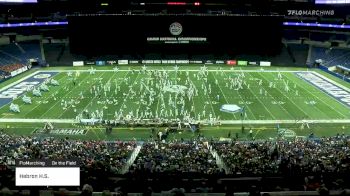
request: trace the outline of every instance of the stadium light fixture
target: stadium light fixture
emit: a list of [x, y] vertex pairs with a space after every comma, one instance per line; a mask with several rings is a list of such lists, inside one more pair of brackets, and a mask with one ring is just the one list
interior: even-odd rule
[[22, 27], [26, 27], [43, 26], [55, 26], [64, 25], [68, 25], [68, 22], [66, 21], [58, 22], [54, 22], [48, 21], [50, 22], [39, 22], [31, 23], [33, 22], [25, 23], [15, 23], [9, 24], [11, 23], [5, 24], [0, 24], [0, 28], [9, 28]]
[[314, 27], [331, 28], [346, 29], [350, 29], [350, 25], [338, 24], [330, 24], [322, 23], [322, 24], [317, 22], [313, 23], [308, 23], [292, 22], [284, 22], [283, 25], [286, 26], [299, 26], [310, 27]]

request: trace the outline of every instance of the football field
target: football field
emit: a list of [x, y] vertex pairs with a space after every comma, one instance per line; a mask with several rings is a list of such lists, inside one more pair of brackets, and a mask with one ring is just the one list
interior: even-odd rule
[[[52, 78], [57, 81], [58, 85], [47, 83], [48, 91], [41, 90], [41, 96], [34, 96], [32, 90], [39, 87], [45, 80], [40, 81], [32, 85], [11, 101], [3, 101], [0, 110], [0, 117], [3, 122], [44, 122], [48, 119], [54, 122], [76, 122], [77, 117], [82, 118], [94, 117], [109, 120], [128, 117], [137, 118], [150, 118], [182, 119], [188, 116], [196, 121], [206, 122], [212, 119], [220, 121], [224, 124], [240, 124], [242, 119], [246, 122], [254, 124], [266, 122], [273, 123], [291, 123], [304, 120], [329, 123], [333, 121], [346, 122], [350, 119], [350, 107], [343, 101], [308, 80], [309, 76], [323, 79], [345, 91], [349, 89], [312, 71], [296, 71], [223, 69], [219, 68], [203, 71], [201, 67], [192, 67], [188, 69], [175, 68], [171, 66], [154, 71], [140, 67], [118, 70], [97, 70], [92, 73], [88, 70], [63, 70], [37, 71], [25, 78], [20, 79], [1, 89], [2, 97], [8, 91], [24, 82], [32, 81], [33, 78]], [[220, 107], [225, 104], [235, 105], [242, 109], [238, 112], [230, 113], [221, 111]], [[10, 111], [10, 103], [18, 104], [19, 112]], [[25, 103], [22, 99], [24, 94], [31, 99], [31, 104]]]

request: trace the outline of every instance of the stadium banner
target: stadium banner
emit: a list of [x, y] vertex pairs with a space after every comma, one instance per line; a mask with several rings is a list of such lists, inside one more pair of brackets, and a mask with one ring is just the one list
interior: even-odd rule
[[207, 62], [206, 60], [204, 64], [213, 64], [213, 62], [211, 60], [207, 60]]
[[73, 66], [84, 66], [84, 61], [73, 61]]
[[96, 61], [96, 65], [98, 66], [102, 66], [106, 65], [106, 62], [104, 61]]
[[248, 61], [238, 61], [238, 65], [241, 66], [247, 66], [248, 65]]
[[216, 62], [215, 60], [215, 64], [225, 64], [225, 62], [221, 60], [217, 60]]
[[142, 60], [142, 64], [153, 64], [155, 62], [152, 60]]
[[168, 60], [161, 60], [161, 63], [164, 64], [168, 64]]
[[248, 62], [248, 65], [257, 66], [259, 64], [256, 62]]
[[260, 61], [260, 66], [271, 66], [271, 62], [265, 61]]
[[161, 64], [161, 60], [154, 60], [154, 64]]
[[168, 60], [168, 64], [175, 64], [177, 62], [174, 60]]
[[107, 65], [116, 65], [117, 63], [117, 61], [111, 60], [110, 61], [106, 61]]
[[190, 64], [203, 64], [203, 61], [198, 61], [194, 60], [196, 61], [190, 61]]
[[139, 64], [141, 62], [137, 60], [131, 60], [130, 59], [129, 64]]
[[129, 63], [128, 60], [118, 60], [118, 64], [121, 65], [127, 65]]
[[25, 66], [23, 67], [18, 69], [14, 71], [13, 70], [10, 74], [12, 78], [13, 77], [28, 70], [27, 66]]
[[96, 65], [95, 61], [85, 61], [85, 65]]
[[35, 129], [33, 132], [33, 134], [46, 134], [63, 135], [86, 135], [88, 131], [86, 129], [72, 128], [63, 128], [61, 129], [55, 129], [47, 131], [42, 129]]
[[226, 61], [227, 66], [228, 65], [232, 65], [231, 66], [237, 65], [237, 61], [235, 60], [230, 60]]
[[178, 64], [189, 64], [189, 60], [176, 60], [175, 62]]

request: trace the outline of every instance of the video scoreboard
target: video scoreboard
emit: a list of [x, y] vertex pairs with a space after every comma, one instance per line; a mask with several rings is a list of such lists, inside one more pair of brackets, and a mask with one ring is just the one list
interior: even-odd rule
[[281, 43], [281, 35], [282, 21], [280, 17], [262, 16], [208, 15], [210, 14], [149, 14], [143, 15], [97, 15], [68, 16], [69, 23], [68, 27], [70, 35], [70, 41], [71, 51], [75, 53], [108, 54], [156, 52], [155, 53], [187, 53], [196, 54], [223, 52], [242, 52], [246, 53], [253, 52], [273, 52]]

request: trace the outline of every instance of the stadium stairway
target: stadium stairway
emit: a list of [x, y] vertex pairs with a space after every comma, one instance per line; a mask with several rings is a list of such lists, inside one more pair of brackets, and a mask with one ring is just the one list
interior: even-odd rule
[[142, 147], [143, 143], [138, 143], [136, 147], [132, 153], [130, 157], [124, 167], [122, 168], [121, 173], [122, 174], [124, 174], [128, 172], [130, 167], [134, 162], [136, 159], [136, 158], [138, 155]]
[[41, 58], [45, 63], [46, 60], [45, 55], [44, 51], [45, 53], [44, 49], [44, 45], [42, 40], [40, 40], [39, 45], [40, 43], [40, 48]]
[[294, 65], [298, 65], [305, 66], [305, 63], [306, 65], [309, 49], [309, 45], [301, 44], [288, 44], [288, 48], [287, 49], [290, 56], [292, 60]]
[[[51, 67], [52, 66], [72, 65], [73, 60], [74, 61], [78, 61], [91, 60], [81, 55], [72, 54], [70, 51], [70, 46], [69, 48], [68, 42], [64, 42], [47, 43], [43, 43], [43, 48], [45, 57], [45, 61], [49, 63]], [[91, 61], [95, 61], [95, 58], [94, 60]]]
[[10, 58], [8, 58], [7, 54], [5, 54], [1, 49], [0, 51], [0, 66], [3, 65], [14, 64], [18, 62], [19, 61], [16, 61]]
[[20, 51], [23, 55], [26, 51], [23, 49], [24, 48], [19, 45], [20, 44], [15, 43], [15, 47], [16, 45], [17, 47]]
[[22, 61], [21, 59], [3, 50], [0, 50], [0, 51], [2, 58], [2, 59], [6, 59], [6, 60], [8, 63], [9, 64], [21, 63]]
[[220, 169], [224, 169], [226, 174], [229, 174], [229, 170], [228, 168], [222, 160], [218, 153], [214, 149], [210, 144], [208, 147], [210, 151], [210, 152], [215, 159], [216, 159], [216, 163], [219, 168]]

